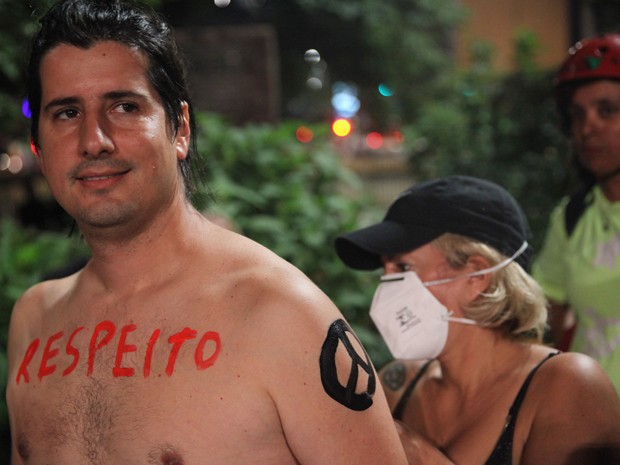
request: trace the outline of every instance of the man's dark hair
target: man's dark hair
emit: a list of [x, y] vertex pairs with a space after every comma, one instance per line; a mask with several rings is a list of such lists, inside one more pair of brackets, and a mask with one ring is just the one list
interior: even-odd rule
[[173, 134], [179, 130], [182, 114], [182, 103], [187, 102], [189, 108], [190, 124], [192, 135], [187, 157], [179, 162], [179, 169], [184, 181], [186, 194], [189, 199], [194, 188], [194, 177], [191, 167], [191, 161], [196, 153], [195, 121], [187, 84], [185, 64], [175, 42], [171, 28], [161, 16], [147, 6], [132, 2], [120, 0], [60, 0], [40, 19], [41, 26], [33, 41], [28, 69], [27, 86], [27, 95], [32, 115], [31, 126], [31, 135], [34, 145], [39, 147], [39, 138], [38, 127], [42, 94], [40, 71], [41, 62], [46, 53], [58, 45], [66, 44], [86, 49], [101, 41], [114, 41], [142, 52], [148, 59], [148, 78], [162, 99], [167, 119]]

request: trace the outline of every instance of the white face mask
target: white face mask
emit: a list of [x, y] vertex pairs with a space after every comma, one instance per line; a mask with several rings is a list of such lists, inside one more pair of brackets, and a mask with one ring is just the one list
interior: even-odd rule
[[507, 265], [511, 262], [527, 248], [527, 242], [511, 257], [490, 268], [441, 280], [422, 282], [415, 272], [392, 273], [381, 277], [381, 281], [375, 293], [370, 311], [370, 316], [386, 343], [393, 357], [403, 359], [435, 359], [444, 349], [447, 339], [450, 321], [459, 323], [477, 325], [476, 321], [470, 319], [450, 317], [451, 313], [426, 287], [448, 283], [461, 278], [490, 273]]

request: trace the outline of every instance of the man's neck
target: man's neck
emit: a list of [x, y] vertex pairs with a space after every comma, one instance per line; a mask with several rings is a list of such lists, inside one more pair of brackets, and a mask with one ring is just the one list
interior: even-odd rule
[[173, 274], [182, 266], [183, 257], [189, 247], [200, 235], [202, 219], [199, 213], [187, 203], [170, 209], [147, 224], [138, 227], [130, 225], [114, 230], [98, 231], [86, 228], [84, 236], [92, 251], [92, 258], [89, 268], [105, 290], [113, 292], [128, 292], [151, 286]]

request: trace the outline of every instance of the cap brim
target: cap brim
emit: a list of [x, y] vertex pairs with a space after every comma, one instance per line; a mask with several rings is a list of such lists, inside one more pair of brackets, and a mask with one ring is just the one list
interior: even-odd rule
[[335, 248], [339, 257], [348, 267], [361, 270], [373, 270], [383, 266], [381, 258], [383, 256], [404, 253], [420, 247], [438, 237], [442, 233], [435, 229], [421, 227], [417, 225], [403, 225], [388, 221], [383, 222], [349, 233], [338, 236], [335, 241]]

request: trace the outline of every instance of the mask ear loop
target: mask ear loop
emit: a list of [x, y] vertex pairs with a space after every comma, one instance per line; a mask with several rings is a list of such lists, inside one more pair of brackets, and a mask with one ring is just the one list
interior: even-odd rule
[[451, 317], [454, 313], [453, 311], [449, 311], [448, 315], [444, 318], [446, 321], [458, 323], [462, 324], [466, 324], [474, 326], [484, 326], [475, 320], [466, 318], [456, 317]]
[[467, 277], [477, 276], [486, 274], [491, 273], [505, 267], [512, 262], [518, 257], [526, 250], [528, 246], [528, 242], [524, 241], [520, 248], [510, 257], [495, 265], [489, 268], [484, 269], [476, 271], [471, 273], [460, 275], [454, 277], [435, 280], [423, 282], [422, 284], [427, 287], [451, 282], [455, 280]]
[[[461, 278], [486, 274], [493, 272], [506, 266], [516, 259], [519, 256], [527, 249], [528, 245], [527, 241], [524, 241], [520, 248], [510, 257], [495, 265], [489, 268], [467, 274], [449, 278], [432, 281], [428, 281], [423, 283], [424, 286], [430, 286], [450, 282]], [[446, 321], [477, 326], [485, 326], [472, 319], [456, 317], [452, 317], [454, 311], [449, 311], [448, 315], [443, 317]]]

